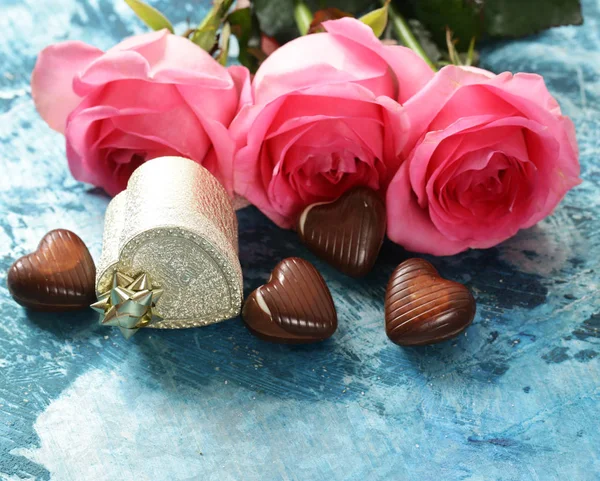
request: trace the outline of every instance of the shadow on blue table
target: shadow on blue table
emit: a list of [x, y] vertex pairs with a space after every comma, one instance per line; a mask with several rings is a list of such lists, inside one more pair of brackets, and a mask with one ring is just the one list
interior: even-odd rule
[[29, 310], [25, 310], [27, 319], [39, 329], [42, 329], [53, 335], [58, 339], [66, 340], [73, 338], [73, 326], [77, 326], [78, 330], [88, 330], [92, 331], [95, 325], [98, 321], [98, 315], [94, 311], [85, 309], [78, 311], [55, 313], [41, 312]]
[[[497, 316], [493, 325], [487, 320], [489, 312], [516, 307], [530, 309], [544, 302], [547, 293], [538, 276], [518, 272], [499, 259], [497, 249], [470, 252], [447, 258], [427, 257], [444, 276], [465, 283], [475, 291], [479, 303], [475, 329], [475, 341], [464, 336], [438, 345], [415, 348], [401, 348], [388, 341], [384, 331], [383, 302], [386, 284], [393, 269], [412, 255], [393, 243], [386, 241], [374, 270], [363, 279], [353, 279], [345, 276], [313, 256], [300, 242], [294, 232], [281, 230], [252, 207], [238, 213], [240, 225], [240, 257], [244, 273], [245, 295], [267, 281], [273, 267], [284, 257], [299, 256], [313, 262], [324, 276], [332, 292], [338, 311], [340, 327], [332, 339], [318, 344], [294, 346], [273, 344], [259, 340], [248, 332], [239, 318], [199, 329], [177, 331], [143, 330], [128, 341], [113, 339], [140, 357], [139, 363], [150, 376], [165, 389], [197, 388], [211, 382], [215, 376], [224, 377], [259, 392], [263, 390], [271, 395], [304, 399], [340, 399], [341, 387], [346, 383], [350, 389], [343, 399], [353, 398], [373, 384], [402, 385], [404, 377], [418, 371], [425, 380], [444, 372], [460, 373], [484, 380], [500, 376], [508, 370], [509, 347], [496, 345], [500, 323], [509, 321]], [[53, 315], [30, 312], [27, 319], [60, 339], [100, 335], [111, 331], [96, 324], [98, 315], [91, 311]], [[498, 277], [507, 278], [520, 287], [518, 293], [507, 290], [498, 281]], [[526, 323], [521, 334], [532, 343], [536, 335], [528, 334]], [[322, 387], [325, 373], [331, 388]]]

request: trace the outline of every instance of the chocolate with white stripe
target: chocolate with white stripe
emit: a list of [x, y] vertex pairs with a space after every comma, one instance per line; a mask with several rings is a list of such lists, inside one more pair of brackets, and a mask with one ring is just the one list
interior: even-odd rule
[[337, 313], [329, 290], [322, 277], [314, 266], [307, 261], [299, 258], [286, 258], [275, 267], [268, 282], [254, 291], [247, 299], [242, 310], [242, 316], [248, 329], [259, 338], [274, 342], [292, 344], [318, 342], [331, 337], [337, 328]]
[[385, 204], [376, 192], [366, 187], [358, 187], [349, 191], [334, 202], [310, 205], [301, 213], [297, 225], [297, 230], [301, 240], [317, 255], [347, 275], [357, 277], [365, 276], [372, 268], [378, 256], [386, 231], [386, 215]]
[[464, 285], [444, 279], [430, 263], [422, 259], [414, 258], [404, 262], [395, 269], [388, 283], [385, 301], [385, 322], [387, 336], [395, 343], [401, 345], [425, 345], [444, 341], [458, 335], [470, 325], [475, 315], [476, 304], [472, 295]]
[[58, 229], [49, 232], [42, 239], [36, 251], [20, 258], [10, 267], [7, 277], [7, 286], [13, 298], [20, 304], [30, 309], [44, 311], [65, 311], [86, 308], [96, 300], [95, 287], [95, 264], [84, 242], [73, 232], [63, 229]]

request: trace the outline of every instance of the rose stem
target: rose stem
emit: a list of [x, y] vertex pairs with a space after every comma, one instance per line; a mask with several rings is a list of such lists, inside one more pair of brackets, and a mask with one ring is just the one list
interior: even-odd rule
[[402, 15], [397, 12], [392, 5], [389, 5], [389, 17], [392, 23], [392, 26], [398, 39], [407, 47], [413, 50], [418, 55], [436, 72], [437, 68], [435, 64], [427, 55], [419, 42], [414, 35], [410, 27]]

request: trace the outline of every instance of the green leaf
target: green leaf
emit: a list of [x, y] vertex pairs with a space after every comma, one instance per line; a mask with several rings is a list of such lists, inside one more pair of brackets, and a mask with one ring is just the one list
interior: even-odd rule
[[211, 53], [216, 46], [218, 37], [217, 33], [227, 14], [233, 3], [233, 0], [215, 0], [214, 4], [212, 8], [197, 28], [191, 37], [191, 41], [205, 50]]
[[487, 35], [495, 37], [518, 37], [533, 34], [548, 28], [563, 25], [579, 25], [583, 23], [580, 0], [541, 0], [487, 0], [485, 6], [485, 28]]
[[578, 24], [583, 23], [580, 0], [394, 0], [397, 7], [406, 17], [418, 19], [431, 33], [438, 47], [445, 48], [445, 31], [448, 26], [457, 42], [456, 46], [458, 50], [463, 52], [467, 50], [473, 38], [490, 37], [518, 37], [533, 34], [554, 26]]
[[386, 0], [384, 6], [378, 9], [372, 11], [366, 14], [359, 18], [360, 21], [371, 27], [376, 37], [380, 37], [384, 33], [388, 20], [388, 12], [390, 0]]
[[220, 51], [217, 60], [220, 64], [224, 66], [227, 64], [229, 49], [229, 41], [231, 33], [231, 27], [229, 23], [225, 22], [221, 31], [220, 38], [220, 44], [219, 49]]
[[[253, 4], [263, 32], [269, 36], [275, 37], [281, 44], [298, 36], [298, 31], [293, 14], [294, 10], [294, 0], [254, 0]], [[305, 2], [312, 12], [329, 7], [337, 8], [355, 15], [359, 15], [369, 10], [378, 5], [378, 2], [373, 0], [305, 0]]]
[[[483, 37], [512, 37], [528, 35], [553, 26], [576, 24], [582, 23], [580, 0], [392, 0], [396, 9], [408, 19], [416, 19], [431, 33], [431, 37], [440, 48], [446, 50], [446, 27], [450, 27], [457, 42], [456, 48], [461, 52], [466, 52], [473, 38], [479, 39]], [[298, 32], [294, 17], [294, 0], [254, 0], [253, 4], [262, 28], [267, 35], [273, 36], [282, 43], [298, 36]], [[304, 0], [309, 9], [314, 12], [327, 7], [334, 7], [358, 16], [378, 5], [382, 1], [366, 0]]]
[[442, 58], [442, 52], [435, 42], [433, 40], [430, 32], [416, 19], [412, 19], [408, 21], [409, 27], [417, 41], [421, 46], [427, 58], [429, 58], [435, 66]]
[[[446, 29], [450, 27], [457, 42], [456, 46], [457, 50], [466, 50], [472, 37], [480, 38], [484, 28], [484, 7], [486, 0], [411, 0], [407, 3], [401, 0], [399, 8], [405, 15], [419, 20], [430, 32], [435, 43], [444, 50], [446, 49]], [[413, 9], [406, 10], [409, 4]]]
[[174, 28], [168, 19], [159, 11], [155, 8], [147, 4], [140, 0], [125, 0], [126, 3], [144, 23], [154, 30], [168, 29], [172, 33], [174, 33]]
[[261, 60], [266, 56], [262, 53], [261, 46], [261, 34], [257, 17], [253, 12], [251, 7], [241, 9], [234, 10], [227, 18], [227, 21], [231, 26], [232, 33], [236, 36], [239, 46], [239, 54], [238, 59], [242, 65], [246, 66], [253, 74], [257, 69]]
[[312, 13], [305, 3], [301, 0], [296, 0], [294, 7], [294, 18], [296, 22], [297, 28], [301, 35], [305, 35], [307, 34], [313, 20], [313, 16]]
[[428, 55], [420, 41], [416, 37], [411, 27], [401, 14], [397, 13], [394, 8], [390, 7], [389, 16], [390, 14], [391, 24], [396, 36], [402, 44], [411, 49], [425, 61], [431, 68], [435, 70], [436, 66], [433, 60]]
[[472, 38], [466, 56], [466, 60], [465, 65], [467, 66], [471, 66], [476, 65], [477, 60], [476, 57], [476, 52], [475, 48], [476, 40], [475, 38]]

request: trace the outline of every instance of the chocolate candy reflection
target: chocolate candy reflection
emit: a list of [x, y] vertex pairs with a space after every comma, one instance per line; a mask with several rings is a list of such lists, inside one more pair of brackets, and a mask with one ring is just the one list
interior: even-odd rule
[[24, 306], [31, 309], [45, 311], [64, 311], [84, 308], [96, 300], [95, 293], [95, 264], [86, 246], [78, 236], [69, 230], [58, 229], [49, 232], [42, 239], [36, 251], [20, 258], [9, 269], [7, 279], [7, 286], [15, 301]]
[[389, 281], [386, 292], [385, 305], [385, 322], [387, 335], [395, 343], [401, 345], [425, 345], [444, 341], [458, 335], [470, 325], [475, 315], [476, 307], [474, 298], [464, 285], [441, 278], [436, 269], [427, 261], [415, 258], [407, 260], [396, 268]]
[[314, 266], [307, 261], [299, 258], [287, 258], [279, 263], [273, 271], [269, 282], [255, 290], [247, 299], [242, 310], [242, 316], [248, 329], [259, 338], [270, 341], [282, 343], [308, 343], [321, 341], [331, 337], [337, 328], [337, 315], [331, 295], [322, 277]]
[[334, 202], [321, 204], [313, 204], [305, 209], [298, 220], [297, 231], [302, 241], [317, 255], [347, 275], [357, 277], [365, 276], [372, 268], [378, 256], [386, 231], [386, 213], [384, 204], [377, 192], [365, 187], [358, 187], [349, 191]]

